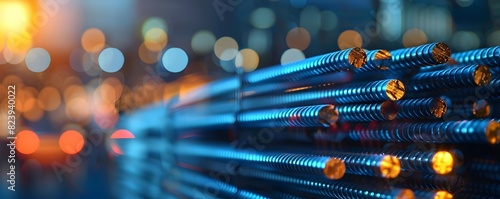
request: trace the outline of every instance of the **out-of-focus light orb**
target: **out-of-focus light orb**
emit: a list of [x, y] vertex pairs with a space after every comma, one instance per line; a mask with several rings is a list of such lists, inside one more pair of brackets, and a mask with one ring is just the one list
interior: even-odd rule
[[59, 146], [62, 151], [68, 154], [75, 154], [79, 152], [80, 152], [83, 147], [85, 142], [83, 136], [78, 132], [74, 130], [70, 130], [63, 132], [59, 139]]
[[98, 61], [99, 65], [103, 71], [110, 73], [112, 73], [116, 72], [121, 69], [124, 63], [124, 56], [120, 50], [116, 48], [106, 48], [99, 54]]
[[339, 35], [338, 39], [338, 43], [339, 49], [345, 49], [355, 47], [362, 47], [362, 45], [363, 41], [361, 36], [357, 31], [353, 30], [346, 30]]
[[145, 38], [148, 31], [153, 28], [159, 28], [163, 30], [164, 30], [164, 32], [168, 33], [168, 28], [165, 21], [162, 19], [158, 17], [152, 17], [147, 19], [146, 19], [143, 24], [141, 30], [142, 37]]
[[56, 88], [48, 86], [43, 88], [40, 92], [38, 96], [38, 102], [41, 108], [44, 110], [48, 111], [52, 111], [58, 108], [61, 104], [61, 94]]
[[269, 30], [254, 29], [249, 33], [248, 40], [248, 47], [255, 50], [258, 54], [262, 55], [266, 54], [269, 50], [271, 46], [272, 43], [271, 39], [272, 40], [271, 34]]
[[281, 57], [281, 64], [285, 64], [293, 62], [298, 61], [305, 59], [305, 56], [302, 51], [298, 49], [292, 49], [294, 48], [290, 49], [289, 49], [284, 52]]
[[92, 54], [88, 52], [85, 52], [82, 58], [82, 60], [83, 68], [86, 74], [93, 77], [99, 75], [102, 71], [98, 63], [98, 60], [99, 54]]
[[120, 129], [118, 130], [117, 130], [113, 133], [111, 134], [110, 138], [113, 139], [131, 139], [135, 138], [134, 134], [129, 131], [125, 129]]
[[238, 52], [239, 47], [237, 42], [232, 38], [227, 36], [225, 37], [220, 38], [215, 42], [214, 47], [214, 52], [217, 57], [221, 60], [223, 61], [227, 61], [231, 60], [235, 58]]
[[26, 53], [25, 61], [26, 65], [30, 71], [35, 72], [42, 72], [46, 70], [49, 67], [51, 59], [50, 55], [45, 49], [41, 48], [34, 48], [30, 50], [29, 50], [27, 54]]
[[100, 51], [105, 45], [106, 40], [105, 37], [104, 33], [99, 29], [95, 28], [90, 28], [85, 31], [82, 35], [81, 40], [81, 44], [84, 50], [91, 53], [96, 53]]
[[26, 53], [26, 51], [19, 50], [12, 50], [11, 47], [6, 47], [5, 49], [4, 47], [3, 54], [4, 58], [8, 63], [13, 64], [19, 64], [24, 60]]
[[402, 40], [404, 47], [409, 47], [416, 46], [427, 43], [428, 42], [427, 38], [426, 33], [422, 31], [423, 30], [417, 28], [413, 28], [406, 31], [403, 36]]
[[139, 46], [138, 53], [139, 57], [144, 63], [151, 64], [158, 62], [161, 57], [162, 53], [162, 51], [152, 51], [147, 48], [144, 42]]
[[235, 63], [236, 67], [241, 67], [243, 68], [245, 72], [250, 72], [254, 70], [258, 67], [259, 61], [259, 57], [257, 53], [253, 49], [245, 48], [247, 49], [242, 49], [237, 55], [235, 59]]
[[451, 38], [450, 47], [451, 45], [452, 50], [457, 51], [465, 51], [474, 49], [479, 48], [480, 44], [480, 39], [478, 35], [476, 33], [468, 31], [458, 31], [453, 34]]
[[456, 2], [459, 6], [463, 7], [467, 7], [473, 4], [474, 2], [474, 0], [456, 0]]
[[165, 52], [162, 57], [162, 61], [164, 68], [168, 71], [173, 73], [177, 73], [183, 71], [186, 67], [188, 63], [188, 57], [185, 51], [180, 48], [171, 48], [166, 51]]
[[215, 35], [211, 32], [206, 30], [202, 30], [195, 33], [191, 41], [191, 46], [194, 52], [198, 54], [204, 55], [210, 53], [212, 50], [216, 41], [216, 39]]
[[151, 29], [147, 31], [145, 36], [144, 37], [144, 43], [147, 48], [152, 51], [156, 52], [160, 51], [166, 46], [168, 41], [168, 37], [166, 33], [163, 29], [159, 28], [151, 28]]
[[488, 35], [487, 40], [487, 45], [490, 46], [496, 46], [500, 45], [500, 30], [497, 30], [492, 32]]
[[25, 106], [29, 106], [31, 108], [24, 112], [23, 117], [29, 121], [34, 122], [38, 121], [42, 118], [44, 114], [44, 110], [41, 108], [37, 99], [33, 97], [26, 100], [25, 104], [28, 104]]
[[288, 47], [291, 48], [295, 48], [301, 50], [305, 50], [310, 44], [310, 40], [311, 40], [309, 32], [305, 29], [300, 27], [297, 27], [292, 29], [287, 33], [286, 38], [286, 42]]
[[308, 2], [308, 0], [290, 0], [291, 5], [296, 8], [303, 8]]
[[308, 30], [311, 35], [316, 35], [320, 28], [321, 24], [321, 16], [320, 11], [317, 6], [309, 5], [302, 10], [300, 16], [300, 26]]
[[330, 31], [334, 30], [338, 23], [338, 19], [335, 13], [329, 10], [326, 10], [321, 12], [321, 30], [326, 31]]
[[37, 151], [39, 147], [40, 142], [39, 138], [36, 133], [30, 130], [24, 130], [16, 134], [17, 139], [16, 140], [16, 150], [21, 153], [24, 154], [31, 154]]
[[275, 16], [274, 11], [268, 8], [258, 8], [253, 11], [250, 17], [250, 22], [253, 26], [257, 28], [264, 29], [272, 27], [275, 23]]

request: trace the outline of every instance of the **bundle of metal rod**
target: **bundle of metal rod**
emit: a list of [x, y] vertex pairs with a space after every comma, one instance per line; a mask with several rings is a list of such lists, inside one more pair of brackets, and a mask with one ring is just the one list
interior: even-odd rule
[[365, 104], [358, 104], [346, 105], [338, 106], [337, 108], [339, 115], [339, 121], [346, 122], [358, 122], [381, 121], [385, 121], [392, 120], [396, 118], [398, 114], [398, 109], [397, 105], [392, 101], [388, 100], [381, 103]]
[[262, 110], [246, 111], [238, 113], [230, 113], [211, 115], [177, 115], [173, 118], [175, 130], [201, 129], [199, 128], [216, 130], [217, 129], [227, 129], [235, 124], [242, 127], [314, 127], [327, 127], [336, 122], [338, 118], [338, 113], [333, 105], [317, 105], [313, 106], [308, 106], [269, 110]]
[[347, 152], [370, 154], [374, 154], [391, 155], [396, 157], [399, 159], [401, 167], [401, 171], [407, 171], [430, 172], [443, 175], [449, 173], [453, 170], [454, 166], [454, 161], [455, 157], [448, 151], [442, 151], [428, 152], [413, 150], [394, 150], [380, 149], [358, 148], [350, 148], [342, 151]]
[[441, 98], [421, 98], [419, 99], [412, 99], [400, 100], [396, 102], [397, 107], [398, 111], [397, 119], [434, 119], [441, 118], [447, 111], [447, 105], [445, 101]]
[[465, 66], [452, 68], [433, 72], [429, 72], [419, 73], [412, 77], [410, 80], [404, 81], [408, 92], [418, 92], [438, 90], [446, 90], [462, 88], [467, 88], [487, 85], [491, 79], [491, 73], [488, 68], [489, 67], [478, 65], [471, 65]]
[[344, 174], [346, 170], [346, 166], [343, 161], [337, 158], [325, 156], [318, 156], [303, 154], [296, 154], [272, 152], [247, 152], [240, 150], [236, 150], [229, 147], [225, 147], [200, 143], [179, 142], [175, 148], [175, 153], [179, 156], [193, 156], [201, 158], [225, 160], [232, 160], [236, 161], [242, 165], [250, 166], [258, 168], [288, 172], [307, 174], [325, 177], [331, 179], [340, 179]]
[[245, 167], [240, 167], [238, 174], [243, 177], [264, 180], [274, 182], [273, 185], [283, 187], [289, 189], [294, 189], [313, 194], [315, 194], [321, 197], [344, 198], [358, 198], [362, 199], [369, 198], [406, 198], [414, 198], [414, 194], [411, 190], [392, 187], [375, 188], [368, 185], [357, 184], [339, 181], [333, 181], [325, 179], [307, 179], [287, 176], [271, 172], [253, 169]]
[[293, 81], [327, 73], [337, 72], [345, 70], [351, 70], [362, 67], [366, 62], [366, 53], [361, 48], [352, 48], [343, 50], [305, 59], [300, 61], [294, 62], [284, 65], [279, 65], [266, 68], [243, 74], [240, 79], [239, 77], [231, 77], [211, 82], [180, 96], [174, 107], [181, 107], [195, 103], [224, 94], [236, 91], [241, 87], [241, 82], [249, 83], [252, 84], [272, 80], [276, 81], [283, 80], [289, 80]]
[[446, 44], [442, 43], [431, 43], [413, 47], [396, 50], [391, 51], [392, 59], [390, 63], [389, 70], [394, 70], [419, 67], [446, 63], [449, 59], [451, 54], [451, 50]]
[[496, 121], [484, 119], [486, 120], [468, 120], [456, 121], [434, 122], [420, 122], [416, 123], [412, 122], [392, 122], [380, 123], [358, 124], [349, 129], [347, 133], [352, 140], [363, 141], [407, 142], [441, 143], [485, 143], [496, 144], [500, 143], [500, 123]]
[[461, 120], [465, 119], [484, 118], [490, 116], [491, 110], [490, 104], [484, 99], [475, 100], [475, 98], [453, 98], [445, 96], [440, 97], [446, 102], [449, 111], [444, 115], [443, 120]]

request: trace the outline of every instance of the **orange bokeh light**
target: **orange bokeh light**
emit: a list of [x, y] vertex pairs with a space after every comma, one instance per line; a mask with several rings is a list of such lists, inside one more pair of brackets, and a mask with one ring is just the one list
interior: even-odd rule
[[40, 143], [39, 136], [38, 138], [37, 134], [32, 131], [28, 130], [23, 130], [17, 134], [16, 145], [16, 147], [17, 151], [23, 154], [31, 154], [38, 150]]
[[84, 139], [82, 135], [78, 132], [74, 130], [70, 130], [66, 131], [60, 136], [59, 141], [59, 146], [63, 152], [67, 153], [68, 154], [75, 154], [79, 152], [80, 152], [84, 145]]
[[92, 53], [96, 53], [102, 50], [102, 49], [105, 45], [105, 37], [104, 33], [100, 30], [96, 28], [91, 28], [86, 30], [83, 34], [81, 38], [81, 44], [85, 51]]
[[116, 131], [111, 135], [111, 137], [109, 138], [114, 139], [128, 139], [135, 138], [135, 136], [129, 131], [124, 129], [120, 129]]

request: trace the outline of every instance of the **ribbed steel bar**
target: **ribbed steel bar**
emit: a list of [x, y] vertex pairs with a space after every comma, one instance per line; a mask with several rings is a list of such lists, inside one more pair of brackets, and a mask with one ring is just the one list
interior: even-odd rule
[[500, 66], [500, 46], [495, 46], [493, 47], [485, 48], [472, 50], [470, 51], [460, 52], [451, 54], [451, 58], [455, 61], [462, 64], [479, 64], [488, 66], [492, 67], [496, 67]]
[[175, 153], [178, 155], [189, 156], [194, 156], [202, 158], [225, 160], [233, 160], [245, 165], [264, 169], [313, 175], [325, 177], [331, 179], [339, 179], [345, 174], [345, 165], [343, 161], [339, 159], [326, 156], [319, 156], [303, 154], [296, 154], [273, 152], [246, 152], [233, 149], [226, 147], [196, 143], [178, 143], [175, 149]]
[[328, 86], [337, 84], [348, 83], [352, 78], [352, 73], [348, 72], [338, 72], [336, 73], [330, 73], [322, 75], [318, 75], [297, 81], [273, 82], [268, 83], [252, 84], [245, 85], [241, 88], [241, 92], [243, 97], [260, 95], [265, 94], [276, 92], [280, 93], [285, 92], [296, 90], [301, 90], [317, 88], [328, 85]]
[[419, 67], [446, 63], [450, 57], [451, 53], [450, 48], [446, 44], [442, 43], [431, 43], [413, 47], [396, 50], [390, 51], [392, 58], [390, 63], [389, 70], [394, 70]]
[[492, 120], [463, 120], [461, 121], [433, 122], [420, 123], [398, 122], [360, 124], [355, 125], [348, 130], [349, 137], [354, 140], [361, 141], [375, 141], [398, 142], [417, 142], [440, 143], [483, 143], [498, 144], [500, 141], [500, 123]]
[[395, 102], [389, 100], [381, 103], [363, 104], [357, 104], [337, 106], [337, 108], [339, 115], [339, 121], [348, 122], [360, 122], [381, 121], [385, 121], [392, 120], [396, 118], [398, 114], [398, 108]]
[[316, 105], [314, 106], [307, 106], [291, 108], [249, 111], [241, 112], [237, 117], [237, 122], [239, 126], [244, 127], [297, 127], [327, 127], [336, 122], [338, 118], [338, 113], [333, 105]]
[[351, 48], [349, 49], [343, 50], [302, 60], [301, 61], [293, 62], [288, 64], [265, 68], [248, 73], [244, 77], [244, 81], [247, 83], [256, 83], [271, 80], [288, 80], [293, 81], [322, 74], [347, 70], [351, 70], [362, 67], [366, 62], [366, 54], [362, 48]]
[[400, 100], [396, 102], [398, 108], [398, 112], [397, 119], [433, 119], [440, 118], [447, 112], [447, 107], [446, 103], [443, 99], [439, 98], [421, 98], [419, 99], [412, 99]]
[[439, 90], [445, 90], [463, 88], [467, 88], [481, 86], [486, 85], [490, 82], [491, 78], [491, 73], [486, 66], [476, 65], [468, 65], [470, 66], [457, 67], [438, 71], [430, 72], [419, 73], [414, 76], [409, 80], [404, 82], [409, 93], [410, 92], [421, 92]]
[[309, 106], [289, 108], [279, 109], [246, 111], [239, 113], [228, 113], [208, 115], [200, 115], [184, 114], [176, 115], [173, 119], [174, 128], [177, 130], [202, 129], [210, 129], [214, 130], [219, 129], [229, 129], [232, 125], [237, 124], [243, 127], [275, 127], [279, 126], [294, 127], [327, 127], [336, 122], [338, 118], [338, 113], [333, 105], [316, 105], [314, 106]]
[[244, 177], [255, 178], [275, 182], [274, 184], [288, 189], [295, 189], [324, 197], [341, 198], [357, 198], [361, 199], [368, 198], [389, 199], [398, 198], [414, 198], [414, 195], [412, 191], [408, 189], [392, 188], [388, 187], [383, 189], [375, 188], [368, 185], [355, 184], [346, 182], [317, 179], [312, 180], [294, 177], [291, 177], [270, 172], [252, 169], [244, 167], [239, 167], [239, 175]]
[[389, 100], [398, 100], [402, 98], [405, 92], [405, 87], [399, 80], [393, 79], [383, 80], [366, 83], [359, 83], [336, 86], [330, 89], [322, 90], [309, 90], [286, 93], [286, 94], [264, 96], [250, 97], [242, 100], [241, 104], [241, 108], [246, 110], [271, 107], [278, 108], [276, 107], [298, 106], [311, 105], [324, 103], [341, 104], [351, 103], [374, 102]]

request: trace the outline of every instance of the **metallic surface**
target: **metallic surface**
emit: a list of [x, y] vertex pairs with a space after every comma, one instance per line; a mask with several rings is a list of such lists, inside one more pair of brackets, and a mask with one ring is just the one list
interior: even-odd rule
[[358, 124], [348, 130], [349, 137], [354, 140], [361, 141], [376, 141], [399, 142], [415, 142], [438, 143], [483, 143], [498, 144], [500, 141], [500, 123], [492, 120], [464, 120], [462, 121], [438, 122], [417, 123], [395, 122], [372, 124]]
[[447, 106], [445, 101], [440, 98], [423, 98], [419, 99], [412, 99], [400, 100], [396, 102], [398, 108], [398, 112], [397, 119], [434, 119], [443, 117], [447, 110]]
[[388, 70], [394, 70], [408, 68], [420, 67], [424, 66], [442, 64], [447, 62], [450, 57], [451, 52], [450, 48], [446, 44], [442, 43], [431, 43], [413, 47], [396, 50], [391, 51], [392, 56], [392, 60]]
[[398, 114], [398, 108], [396, 104], [392, 101], [385, 101], [381, 103], [365, 104], [360, 104], [346, 105], [338, 106], [337, 109], [339, 113], [339, 121], [348, 122], [358, 122], [381, 121], [385, 121], [392, 120], [396, 118]]

